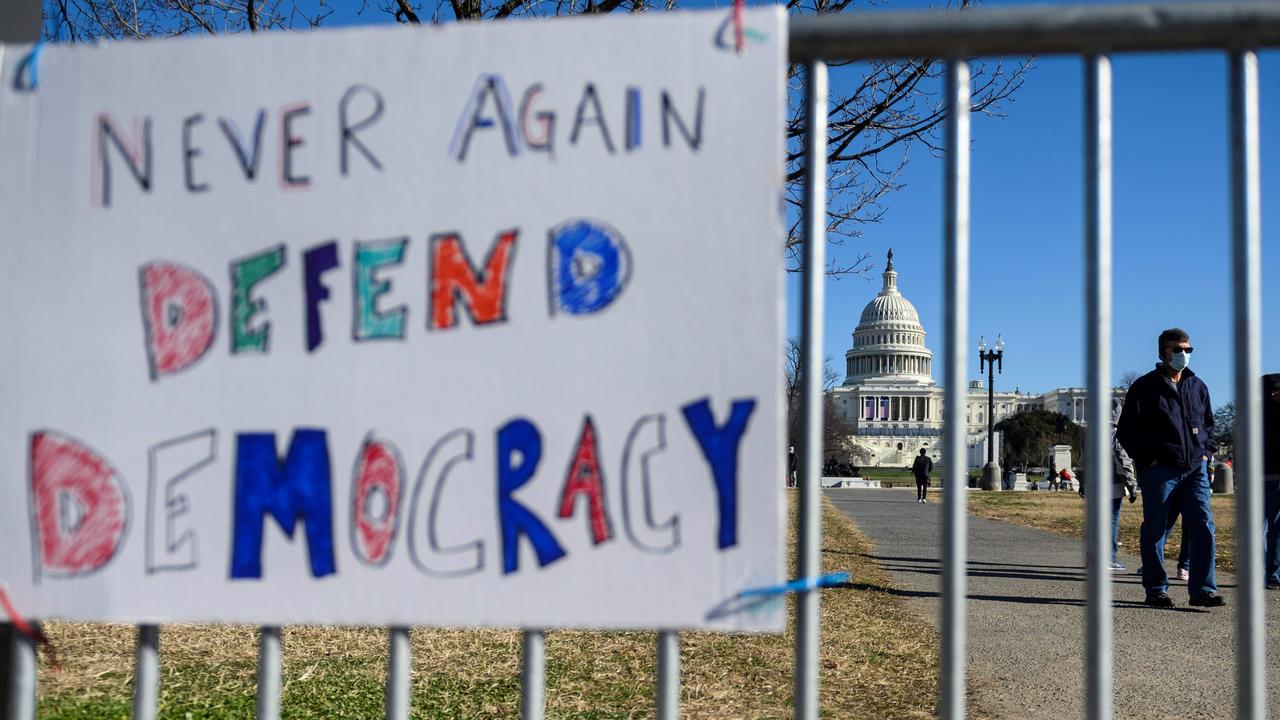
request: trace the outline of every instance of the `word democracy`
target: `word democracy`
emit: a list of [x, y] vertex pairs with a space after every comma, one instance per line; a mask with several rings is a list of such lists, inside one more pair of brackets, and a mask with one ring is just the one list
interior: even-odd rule
[[[446, 544], [439, 529], [442, 518], [463, 514], [477, 516], [474, 509], [443, 501], [445, 485], [472, 479], [453, 475], [478, 463], [475, 430], [462, 427], [439, 438], [427, 453], [411, 489], [396, 442], [369, 434], [359, 448], [343, 513], [349, 518], [351, 552], [363, 565], [387, 566], [398, 539], [405, 536], [411, 563], [424, 574], [442, 578], [464, 577], [484, 571], [488, 552], [483, 538], [465, 538], [463, 543]], [[231, 545], [227, 576], [233, 580], [262, 579], [264, 531], [270, 518], [291, 538], [302, 525], [311, 576], [318, 578], [338, 573], [334, 520], [334, 474], [327, 429], [295, 428], [283, 457], [279, 456], [274, 432], [237, 432], [232, 470]], [[128, 536], [133, 499], [139, 496], [103, 455], [69, 434], [41, 429], [30, 434], [30, 497], [35, 579], [82, 576], [99, 571], [116, 556]], [[593, 547], [612, 541], [617, 533], [606, 502], [606, 492], [621, 492], [622, 524], [630, 545], [645, 552], [667, 554], [682, 544], [678, 512], [659, 522], [653, 517], [654, 485], [649, 464], [668, 449], [666, 413], [642, 416], [633, 423], [622, 450], [620, 483], [610, 491], [605, 482], [597, 428], [590, 414], [585, 415], [555, 501], [551, 513], [560, 520], [571, 520], [577, 507], [586, 507], [585, 522]], [[146, 572], [181, 572], [197, 568], [198, 533], [184, 522], [189, 513], [200, 513], [183, 485], [217, 472], [217, 430], [209, 429], [160, 442], [147, 450]], [[489, 470], [493, 484], [501, 575], [517, 573], [521, 538], [531, 544], [539, 568], [558, 562], [569, 554], [539, 509], [516, 498], [514, 493], [533, 482], [543, 460], [543, 433], [532, 419], [515, 416], [495, 429]], [[724, 422], [716, 421], [709, 396], [690, 401], [679, 408], [684, 426], [703, 457], [716, 497], [715, 547], [723, 551], [738, 545], [738, 453], [757, 401], [751, 397], [732, 400]]]

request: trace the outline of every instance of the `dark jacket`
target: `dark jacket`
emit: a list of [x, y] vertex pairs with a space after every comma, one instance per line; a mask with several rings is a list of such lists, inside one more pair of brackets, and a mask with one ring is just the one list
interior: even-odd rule
[[933, 469], [933, 464], [931, 459], [925, 455], [918, 455], [915, 460], [912, 467], [913, 474], [918, 479], [924, 480], [929, 478], [929, 474]]
[[[1117, 399], [1113, 404], [1111, 434], [1113, 457], [1113, 481], [1114, 485], [1129, 486], [1136, 481], [1136, 474], [1134, 462], [1117, 439], [1116, 434], [1116, 426], [1121, 416], [1121, 404]], [[1081, 471], [1088, 467], [1087, 441], [1081, 448], [1079, 458]], [[1077, 478], [1081, 483], [1081, 490], [1083, 493], [1083, 484], [1087, 479], [1082, 472], [1077, 472]]]
[[1263, 397], [1262, 406], [1263, 422], [1262, 441], [1264, 461], [1264, 474], [1280, 474], [1280, 401], [1271, 401], [1271, 392], [1280, 391], [1280, 373], [1263, 375], [1262, 386]]
[[1140, 473], [1154, 462], [1170, 465], [1180, 469], [1188, 469], [1199, 464], [1204, 456], [1212, 455], [1217, 448], [1213, 438], [1214, 427], [1212, 406], [1207, 386], [1189, 369], [1184, 369], [1176, 391], [1166, 382], [1163, 369], [1159, 366], [1133, 383], [1127, 393], [1117, 430], [1117, 438], [1134, 461], [1136, 470]]
[[1112, 427], [1112, 438], [1114, 483], [1129, 486], [1136, 482], [1136, 472], [1134, 461], [1117, 439], [1117, 428], [1122, 412], [1120, 403], [1113, 400]]

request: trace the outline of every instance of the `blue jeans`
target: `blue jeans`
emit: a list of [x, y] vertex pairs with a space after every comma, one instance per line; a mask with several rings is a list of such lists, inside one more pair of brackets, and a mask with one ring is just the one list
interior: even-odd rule
[[[1179, 570], [1189, 570], [1189, 546], [1187, 543], [1187, 535], [1184, 524], [1184, 530], [1180, 535], [1179, 552], [1177, 566]], [[1176, 524], [1179, 518], [1179, 513], [1180, 501], [1175, 497], [1170, 496], [1169, 501], [1174, 509], [1168, 515], [1166, 535], [1166, 542], [1169, 535], [1171, 535]]]
[[1266, 581], [1280, 583], [1280, 482], [1264, 482], [1264, 559], [1266, 575]]
[[1112, 547], [1111, 560], [1113, 564], [1117, 562], [1120, 512], [1123, 498], [1114, 498], [1112, 502]]
[[1176, 512], [1181, 513], [1190, 559], [1189, 595], [1194, 596], [1216, 591], [1216, 560], [1215, 529], [1210, 502], [1210, 487], [1204, 462], [1189, 469], [1181, 469], [1159, 463], [1141, 471], [1137, 477], [1143, 496], [1143, 521], [1140, 534], [1140, 544], [1143, 563], [1143, 584], [1149, 597], [1168, 591], [1168, 579], [1164, 565], [1164, 545], [1167, 537], [1169, 514]]

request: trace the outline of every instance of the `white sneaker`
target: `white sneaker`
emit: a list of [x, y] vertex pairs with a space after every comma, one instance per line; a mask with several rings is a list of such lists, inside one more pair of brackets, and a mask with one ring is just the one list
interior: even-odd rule
[[1187, 569], [1179, 568], [1178, 571], [1178, 579], [1185, 581], [1189, 580], [1189, 572]]

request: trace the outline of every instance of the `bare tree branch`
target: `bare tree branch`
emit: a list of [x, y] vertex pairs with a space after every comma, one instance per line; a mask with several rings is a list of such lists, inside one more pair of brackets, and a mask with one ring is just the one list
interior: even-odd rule
[[175, 0], [175, 6], [189, 16], [209, 34], [216, 34], [215, 30], [201, 14], [197, 12], [194, 6], [182, 0]]
[[71, 42], [75, 43], [79, 42], [79, 37], [75, 25], [70, 22], [67, 10], [67, 5], [65, 0], [59, 0], [59, 4], [61, 23], [67, 26]]
[[414, 9], [410, 7], [407, 0], [397, 0], [398, 9], [395, 15], [397, 21], [410, 23], [415, 25], [420, 24], [420, 20]]
[[506, 18], [517, 9], [527, 4], [527, 0], [507, 0], [493, 15], [494, 19], [502, 19]]

